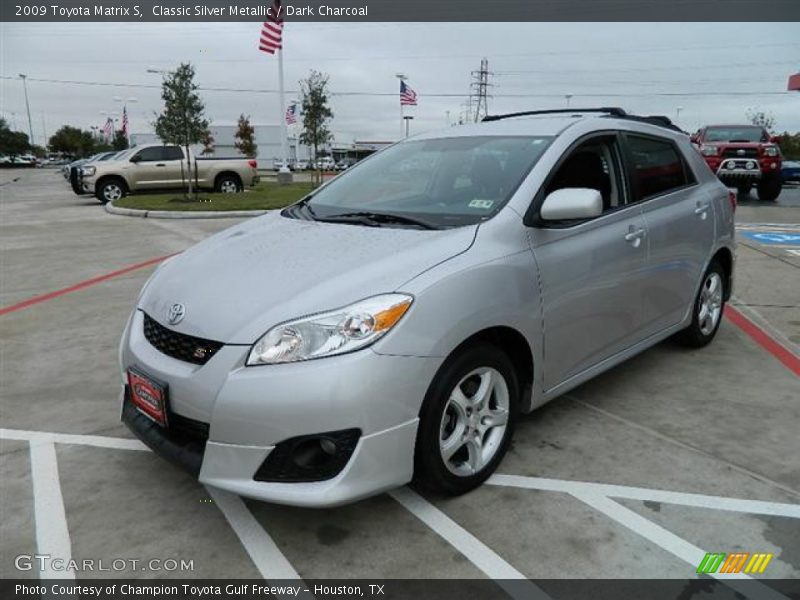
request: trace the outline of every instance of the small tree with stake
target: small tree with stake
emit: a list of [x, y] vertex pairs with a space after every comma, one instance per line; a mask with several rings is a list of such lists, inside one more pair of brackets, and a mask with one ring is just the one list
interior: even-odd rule
[[256, 156], [257, 152], [257, 146], [254, 140], [255, 129], [251, 123], [249, 115], [246, 118], [244, 114], [240, 114], [237, 125], [237, 130], [235, 134], [235, 146], [237, 150], [245, 156], [251, 158]]
[[[302, 96], [303, 128], [299, 138], [301, 143], [314, 147], [313, 157], [316, 164], [319, 147], [329, 142], [333, 138], [328, 126], [328, 121], [334, 116], [328, 105], [328, 92], [327, 88], [329, 79], [327, 75], [311, 69], [309, 76], [300, 82]], [[321, 181], [321, 173], [318, 181]]]
[[176, 70], [167, 74], [162, 83], [162, 97], [165, 106], [163, 112], [156, 117], [154, 124], [155, 132], [164, 143], [179, 145], [183, 147], [189, 170], [189, 193], [192, 194], [192, 168], [189, 160], [189, 145], [204, 142], [210, 136], [209, 122], [204, 116], [205, 105], [197, 92], [198, 86], [194, 81], [195, 69], [190, 63], [181, 63]]

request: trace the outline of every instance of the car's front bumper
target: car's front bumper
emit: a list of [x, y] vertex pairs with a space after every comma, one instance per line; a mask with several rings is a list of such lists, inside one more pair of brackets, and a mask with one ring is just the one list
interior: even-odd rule
[[[382, 355], [368, 349], [346, 355], [297, 363], [252, 367], [243, 366], [250, 346], [223, 346], [205, 366], [190, 364], [162, 354], [145, 339], [143, 332], [143, 313], [136, 310], [122, 339], [121, 360], [123, 371], [133, 366], [168, 385], [169, 410], [186, 421], [209, 425], [207, 440], [191, 439], [160, 428], [123, 401], [123, 421], [151, 448], [197, 475], [205, 483], [249, 497], [286, 504], [321, 507], [347, 503], [406, 483], [412, 478], [414, 449], [420, 405], [441, 359]], [[285, 483], [255, 480], [255, 473], [278, 444], [294, 437], [354, 428], [361, 434], [349, 460], [334, 477], [319, 481]]]

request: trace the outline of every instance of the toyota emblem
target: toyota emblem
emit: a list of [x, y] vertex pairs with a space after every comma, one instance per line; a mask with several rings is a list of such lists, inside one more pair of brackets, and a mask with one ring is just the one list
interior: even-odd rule
[[746, 152], [745, 151], [744, 149], [738, 149], [737, 151], [737, 155], [742, 156], [744, 156]]
[[168, 313], [168, 320], [170, 324], [175, 325], [181, 322], [185, 315], [186, 310], [184, 305], [180, 303], [175, 303], [169, 308]]

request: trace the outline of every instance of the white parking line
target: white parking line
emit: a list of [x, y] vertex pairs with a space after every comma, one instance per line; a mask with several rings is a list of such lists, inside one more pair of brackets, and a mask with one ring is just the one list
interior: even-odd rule
[[[52, 441], [30, 441], [30, 456], [33, 490], [35, 531], [38, 554], [60, 559], [67, 563], [72, 559], [71, 544], [61, 490], [55, 447]], [[40, 579], [75, 579], [75, 570], [53, 571], [50, 563], [46, 563], [45, 569], [40, 569]]]
[[148, 451], [150, 449], [138, 440], [116, 437], [89, 435], [70, 434], [25, 430], [0, 428], [0, 438], [4, 439], [24, 441], [48, 441], [58, 443], [84, 445], [103, 448]]
[[776, 516], [800, 519], [800, 505], [688, 493], [667, 491], [645, 488], [586, 482], [550, 479], [522, 476], [497, 474], [492, 476], [487, 483], [491, 485], [567, 493], [573, 495], [586, 494], [646, 501], [651, 501], [695, 507], [745, 513]]
[[[629, 509], [598, 493], [585, 491], [571, 493], [574, 497], [590, 506], [639, 535], [695, 567], [703, 560], [706, 552], [698, 547]], [[741, 573], [729, 574], [715, 574], [709, 575], [720, 580], [728, 587], [743, 594], [747, 597], [752, 597], [752, 592], [757, 588], [759, 600], [789, 600], [787, 597]]]
[[217, 488], [206, 486], [207, 490], [219, 508], [238, 537], [256, 567], [264, 579], [271, 580], [302, 579], [269, 535], [255, 518], [239, 496]]
[[[477, 538], [459, 525], [444, 513], [411, 489], [404, 487], [389, 492], [389, 495], [462, 554], [474, 565], [489, 577], [496, 580], [527, 580], [526, 576], [518, 571]], [[525, 586], [524, 582], [497, 582], [513, 597], [549, 599], [545, 592], [531, 582]]]

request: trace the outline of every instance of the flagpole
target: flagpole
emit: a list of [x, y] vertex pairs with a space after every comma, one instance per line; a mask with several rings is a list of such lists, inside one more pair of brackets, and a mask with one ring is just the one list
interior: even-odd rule
[[291, 182], [291, 173], [288, 167], [288, 129], [286, 121], [286, 112], [284, 86], [283, 53], [282, 49], [278, 49], [279, 89], [280, 109], [282, 165], [280, 172], [284, 174], [284, 178], [280, 178]]

